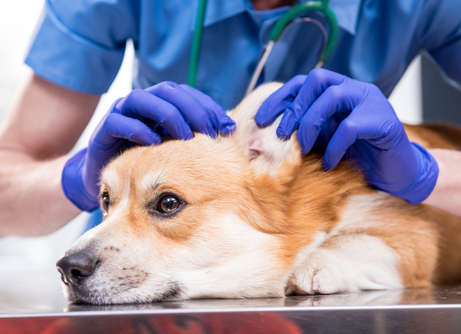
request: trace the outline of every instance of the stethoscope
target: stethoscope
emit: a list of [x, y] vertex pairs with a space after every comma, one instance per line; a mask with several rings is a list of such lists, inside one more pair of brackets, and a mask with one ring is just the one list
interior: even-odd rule
[[[265, 65], [275, 45], [281, 38], [289, 26], [295, 22], [300, 21], [311, 23], [318, 27], [323, 37], [323, 45], [317, 63], [314, 67], [322, 67], [330, 55], [336, 42], [338, 31], [338, 24], [336, 16], [329, 6], [329, 0], [316, 0], [301, 3], [293, 7], [276, 21], [268, 36], [268, 41], [259, 59], [246, 91], [247, 96], [255, 87]], [[203, 27], [206, 9], [207, 0], [199, 0], [198, 4], [194, 31], [190, 59], [188, 77], [187, 83], [191, 86], [195, 87], [200, 54], [200, 48], [202, 39]], [[327, 20], [329, 27], [329, 32], [326, 28], [319, 20], [309, 17], [300, 17], [300, 14], [315, 11], [321, 13]]]

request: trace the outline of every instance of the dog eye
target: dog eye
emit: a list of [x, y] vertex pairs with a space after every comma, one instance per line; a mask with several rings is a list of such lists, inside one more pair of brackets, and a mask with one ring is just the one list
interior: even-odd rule
[[106, 213], [109, 207], [110, 203], [110, 197], [108, 191], [103, 191], [101, 194], [101, 200], [103, 212], [105, 212]]
[[186, 202], [178, 196], [174, 194], [170, 193], [162, 193], [158, 198], [153, 205], [149, 205], [149, 209], [150, 213], [168, 217], [173, 215], [180, 211], [184, 206]]

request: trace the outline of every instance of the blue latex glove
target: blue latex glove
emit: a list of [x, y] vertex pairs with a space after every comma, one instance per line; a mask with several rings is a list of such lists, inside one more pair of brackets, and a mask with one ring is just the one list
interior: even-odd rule
[[117, 100], [94, 132], [87, 147], [70, 158], [65, 165], [62, 175], [62, 187], [67, 198], [82, 210], [91, 211], [98, 207], [99, 188], [98, 183], [101, 170], [111, 159], [133, 145], [155, 145], [160, 144], [164, 138], [185, 139], [193, 138], [193, 132], [200, 132], [215, 137], [219, 134], [226, 135], [232, 132], [235, 128], [235, 123], [212, 98], [189, 86], [168, 82], [164, 82], [145, 90], [135, 89], [126, 98]]
[[413, 204], [420, 203], [429, 196], [435, 186], [438, 175], [438, 166], [436, 160], [420, 145], [409, 141], [403, 126], [389, 102], [377, 87], [372, 84], [358, 81], [324, 69], [315, 69], [307, 75], [296, 76], [271, 95], [262, 105], [255, 116], [255, 120], [258, 126], [268, 126], [282, 113], [284, 114], [277, 129], [277, 136], [287, 139], [297, 129], [297, 138], [304, 154], [310, 153], [315, 144], [315, 149], [324, 152], [323, 167], [328, 170], [335, 168], [344, 156], [354, 161], [364, 174], [368, 183], [379, 189], [404, 199]]

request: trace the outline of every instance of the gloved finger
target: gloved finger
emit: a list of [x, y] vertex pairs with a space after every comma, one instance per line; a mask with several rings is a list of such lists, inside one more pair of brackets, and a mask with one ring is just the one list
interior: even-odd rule
[[[373, 114], [363, 108], [369, 108], [369, 103], [356, 101], [351, 105], [357, 105], [351, 112], [339, 125], [332, 137], [326, 149], [323, 162], [326, 169], [332, 169], [338, 164], [350, 146], [354, 144], [356, 140], [364, 140], [376, 148], [382, 150], [389, 150], [396, 147], [402, 138], [407, 138], [403, 125], [395, 116], [395, 118], [388, 114]], [[390, 104], [388, 110], [392, 110]], [[374, 109], [379, 106], [373, 105]], [[385, 104], [388, 100], [383, 100]]]
[[161, 137], [153, 131], [145, 124], [141, 121], [137, 119], [128, 117], [117, 113], [113, 113], [108, 115], [104, 122], [104, 124], [98, 133], [98, 139], [97, 137], [92, 142], [96, 144], [111, 144], [109, 140], [113, 142], [113, 138], [124, 139], [139, 145], [156, 145], [161, 143]]
[[220, 134], [227, 135], [234, 131], [236, 127], [235, 122], [229, 117], [224, 109], [215, 101], [211, 97], [204, 93], [188, 85], [180, 84], [180, 88], [187, 92], [201, 105], [202, 105], [209, 114], [211, 119], [215, 122], [218, 130]]
[[214, 138], [217, 134], [217, 130], [215, 127], [218, 121], [211, 119], [205, 108], [201, 105], [177, 84], [172, 82], [163, 82], [146, 90], [147, 91], [152, 94], [175, 106], [180, 112], [185, 120], [193, 131], [207, 134]]
[[306, 79], [306, 75], [297, 75], [291, 79], [281, 87], [273, 93], [262, 103], [255, 116], [255, 120], [256, 124], [260, 127], [264, 127], [269, 125], [273, 123], [278, 117], [287, 107], [293, 100], [298, 93]]
[[192, 131], [177, 108], [170, 103], [146, 91], [138, 89], [134, 89], [124, 100], [120, 101], [117, 107], [123, 115], [134, 118], [143, 117], [153, 121], [162, 127], [175, 139], [189, 139], [193, 137]]
[[121, 97], [121, 98], [116, 99], [114, 103], [111, 106], [108, 113], [118, 113], [120, 114], [121, 112], [119, 108], [119, 107], [121, 104], [121, 102], [126, 98]]
[[302, 116], [311, 106], [318, 97], [321, 96], [326, 89], [334, 85], [339, 85], [343, 83], [346, 77], [338, 73], [323, 69], [318, 68], [311, 71], [307, 76], [295, 99], [287, 108], [277, 129], [277, 135], [281, 138], [289, 138], [299, 125], [299, 121]]
[[323, 124], [328, 121], [330, 117], [336, 113], [344, 113], [349, 114], [359, 100], [357, 94], [361, 94], [352, 85], [342, 84], [338, 86], [336, 85], [331, 86], [314, 102], [301, 119], [297, 135], [298, 140], [302, 148], [302, 153], [305, 154], [309, 153], [315, 143], [320, 132]]
[[348, 149], [353, 145], [358, 138], [358, 128], [357, 124], [353, 121], [351, 117], [349, 116], [342, 121], [333, 135], [327, 146], [323, 159], [323, 166], [326, 170], [330, 170], [336, 167], [343, 157]]

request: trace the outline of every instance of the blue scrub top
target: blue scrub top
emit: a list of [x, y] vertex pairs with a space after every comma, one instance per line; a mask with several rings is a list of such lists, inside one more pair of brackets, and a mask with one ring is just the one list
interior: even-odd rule
[[[186, 82], [191, 44], [198, 0], [47, 0], [43, 16], [25, 61], [37, 75], [57, 84], [77, 91], [94, 94], [101, 94], [107, 91], [119, 69], [127, 40], [133, 40], [136, 58], [133, 80], [133, 87], [144, 88], [165, 80]], [[453, 82], [461, 83], [461, 4], [459, 0], [331, 0], [330, 4], [338, 18], [340, 30], [335, 48], [325, 67], [360, 80], [375, 83], [388, 96], [414, 57], [422, 52], [428, 52]], [[288, 7], [257, 12], [253, 9], [250, 0], [208, 0], [197, 84], [198, 88], [210, 95], [226, 108], [234, 107], [243, 96], [259, 56], [267, 40], [267, 35], [275, 20], [287, 11]], [[321, 45], [321, 35], [315, 26], [297, 23], [288, 32], [274, 50], [260, 81], [285, 81], [296, 74], [308, 72], [316, 63]]]

